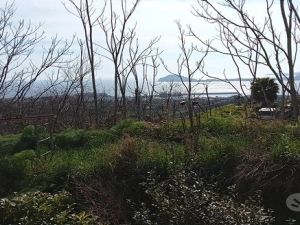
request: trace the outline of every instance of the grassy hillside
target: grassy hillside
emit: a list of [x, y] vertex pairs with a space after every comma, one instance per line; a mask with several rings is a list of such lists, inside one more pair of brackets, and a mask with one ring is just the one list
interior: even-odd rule
[[[127, 119], [108, 129], [102, 130], [77, 130], [70, 128], [54, 135], [55, 151], [49, 152], [49, 143], [41, 144], [41, 158], [35, 151], [35, 135], [31, 126], [25, 128], [22, 134], [0, 136], [0, 197], [5, 198], [0, 201], [0, 224], [41, 224], [41, 218], [26, 219], [26, 213], [33, 215], [49, 212], [49, 218], [42, 219], [49, 224], [192, 224], [229, 224], [294, 224], [299, 224], [299, 216], [286, 208], [285, 201], [290, 194], [299, 192], [300, 163], [300, 129], [298, 124], [285, 121], [250, 119], [246, 118], [242, 107], [229, 106], [213, 111], [211, 116], [202, 114], [199, 138], [195, 149], [195, 139], [184, 129], [180, 120], [168, 121], [157, 124]], [[47, 136], [41, 128], [40, 137]], [[58, 218], [69, 217], [69, 222]]]

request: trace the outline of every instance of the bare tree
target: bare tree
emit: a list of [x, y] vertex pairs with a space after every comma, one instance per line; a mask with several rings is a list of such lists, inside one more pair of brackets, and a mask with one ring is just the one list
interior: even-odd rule
[[[146, 117], [151, 117], [147, 119], [150, 119], [152, 116], [151, 115], [153, 111], [153, 102], [154, 94], [156, 93], [155, 88], [156, 90], [156, 77], [158, 73], [158, 69], [160, 65], [157, 61], [158, 61], [158, 54], [155, 54], [155, 55], [151, 57], [151, 62], [149, 67], [146, 72], [145, 78], [146, 86], [145, 94], [147, 97], [146, 104], [144, 105], [145, 109], [147, 107], [149, 107], [149, 114], [146, 114]], [[150, 76], [150, 72], [148, 76], [149, 69], [151, 68], [152, 72]], [[150, 81], [149, 78], [152, 78]]]
[[[187, 94], [187, 108], [189, 121], [190, 129], [189, 133], [192, 140], [193, 146], [193, 150], [197, 151], [199, 147], [198, 144], [199, 140], [200, 124], [200, 114], [197, 114], [193, 108], [198, 106], [198, 102], [194, 101], [192, 96], [195, 85], [196, 87], [200, 82], [194, 82], [194, 79], [200, 80], [200, 74], [198, 79], [195, 78], [196, 73], [199, 73], [204, 70], [204, 60], [208, 53], [208, 51], [204, 52], [204, 54], [196, 61], [194, 67], [192, 64], [193, 58], [192, 58], [194, 51], [199, 52], [198, 47], [192, 44], [189, 48], [187, 45], [187, 36], [188, 36], [186, 32], [183, 28], [179, 21], [175, 21], [177, 25], [179, 33], [179, 46], [181, 53], [177, 60], [177, 69], [178, 67], [177, 73], [170, 71], [167, 66], [162, 60], [162, 62], [166, 70], [172, 74], [176, 74], [179, 76]], [[188, 79], [186, 83], [183, 77], [185, 73]]]
[[[172, 74], [176, 74], [179, 76], [187, 94], [187, 104], [188, 114], [190, 125], [190, 132], [195, 134], [197, 129], [195, 125], [194, 110], [195, 102], [193, 105], [193, 96], [192, 96], [194, 88], [200, 83], [192, 81], [197, 78], [194, 77], [197, 72], [203, 71], [204, 65], [204, 60], [208, 53], [207, 50], [202, 57], [196, 62], [194, 68], [192, 68], [192, 56], [195, 51], [198, 51], [198, 48], [192, 44], [188, 48], [186, 39], [187, 35], [186, 31], [183, 28], [179, 21], [176, 21], [177, 26], [179, 31], [179, 46], [181, 53], [177, 60], [177, 69], [178, 67], [177, 74], [169, 70], [166, 64], [162, 61], [167, 71], [168, 71]], [[186, 73], [188, 79], [186, 83], [183, 79], [184, 73]], [[200, 77], [196, 80], [200, 80]], [[183, 71], [186, 70], [186, 72]]]
[[92, 80], [93, 93], [95, 113], [95, 120], [96, 128], [99, 124], [98, 105], [97, 89], [96, 78], [96, 71], [95, 52], [96, 54], [95, 48], [95, 44], [93, 38], [93, 36], [94, 28], [97, 23], [98, 18], [101, 17], [104, 12], [103, 9], [100, 13], [100, 15], [98, 15], [94, 18], [91, 18], [95, 15], [96, 11], [96, 10], [93, 6], [93, 1], [85, 0], [81, 0], [77, 3], [73, 0], [69, 0], [70, 4], [71, 3], [75, 10], [75, 12], [71, 11], [64, 3], [66, 10], [80, 19], [84, 32], [84, 42], [86, 46], [86, 49], [90, 65], [90, 68]]
[[133, 27], [129, 27], [129, 22], [132, 16], [141, 0], [133, 0], [131, 7], [126, 0], [121, 0], [121, 15], [117, 14], [114, 8], [113, 0], [109, 0], [105, 6], [104, 10], [108, 11], [108, 16], [103, 15], [97, 20], [100, 26], [105, 35], [106, 41], [106, 46], [100, 46], [105, 52], [102, 56], [113, 62], [114, 68], [115, 103], [114, 116], [115, 121], [117, 117], [118, 105], [119, 98], [118, 97], [118, 89], [121, 93], [121, 105], [123, 117], [126, 117], [126, 92], [127, 80], [129, 76], [140, 62], [145, 58], [150, 57], [154, 49], [153, 46], [161, 39], [158, 37], [153, 38], [145, 48], [140, 49], [140, 45], [136, 36], [136, 23]]
[[[40, 76], [51, 69], [63, 68], [70, 59], [65, 59], [64, 56], [68, 56], [71, 54], [70, 50], [73, 40], [69, 43], [66, 41], [62, 46], [62, 41], [56, 37], [52, 38], [51, 43], [49, 47], [43, 47], [43, 52], [41, 57], [39, 60], [33, 58], [33, 52], [44, 38], [44, 32], [40, 32], [41, 24], [33, 28], [29, 22], [28, 24], [23, 20], [16, 22], [13, 19], [16, 9], [15, 5], [6, 3], [4, 7], [0, 9], [0, 98], [2, 101], [2, 107], [6, 110], [15, 103], [22, 104], [24, 98], [29, 95], [33, 85]], [[21, 114], [24, 112], [20, 111], [18, 112]]]
[[[216, 24], [218, 28], [218, 35], [215, 39], [225, 47], [225, 49], [221, 49], [216, 46], [211, 44], [200, 38], [190, 26], [190, 34], [197, 38], [200, 42], [208, 47], [210, 51], [226, 55], [232, 59], [238, 71], [241, 79], [240, 70], [240, 62], [247, 66], [252, 75], [254, 80], [256, 79], [258, 66], [266, 66], [275, 76], [277, 80], [282, 87], [284, 95], [285, 90], [290, 94], [293, 106], [294, 117], [297, 119], [299, 115], [299, 98], [295, 86], [295, 63], [297, 58], [299, 42], [299, 27], [300, 23], [298, 9], [291, 0], [280, 0], [280, 4], [276, 4], [273, 0], [265, 0], [265, 18], [263, 22], [259, 23], [256, 18], [247, 11], [247, 0], [225, 0], [220, 3], [216, 3], [212, 1], [202, 1], [198, 0], [199, 9], [194, 6], [192, 12], [195, 16], [199, 17], [212, 24]], [[277, 9], [280, 10], [283, 24], [284, 30], [277, 30], [278, 25], [274, 21], [275, 16], [272, 11]], [[222, 8], [229, 8], [231, 12], [230, 16], [222, 12]], [[286, 75], [282, 69], [288, 67], [288, 75]], [[232, 14], [235, 14], [237, 17], [233, 19]]]
[[[150, 57], [146, 57], [142, 58], [141, 62], [135, 65], [132, 65], [132, 72], [135, 82], [134, 92], [135, 100], [136, 115], [137, 119], [141, 120], [141, 115], [142, 105], [141, 98], [142, 94], [146, 95], [146, 100], [144, 97], [144, 100], [148, 101], [148, 107], [151, 108], [152, 101], [155, 89], [155, 78], [157, 74], [157, 70], [159, 66], [160, 65], [156, 62], [161, 52], [157, 48], [155, 53]], [[130, 56], [130, 62], [134, 62], [134, 57], [131, 53]], [[153, 79], [150, 82], [148, 79], [148, 77]], [[146, 88], [148, 89], [144, 91], [145, 87]], [[146, 105], [143, 106], [146, 107]]]

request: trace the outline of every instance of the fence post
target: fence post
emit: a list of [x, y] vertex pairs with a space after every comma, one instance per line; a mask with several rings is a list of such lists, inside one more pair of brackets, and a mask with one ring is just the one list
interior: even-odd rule
[[34, 122], [34, 129], [36, 141], [36, 152], [39, 159], [41, 155], [40, 147], [40, 143], [39, 136], [38, 128], [36, 120]]
[[53, 125], [54, 123], [53, 118], [55, 117], [49, 117], [48, 120], [48, 126], [50, 142], [50, 150], [53, 151], [54, 149], [53, 133]]

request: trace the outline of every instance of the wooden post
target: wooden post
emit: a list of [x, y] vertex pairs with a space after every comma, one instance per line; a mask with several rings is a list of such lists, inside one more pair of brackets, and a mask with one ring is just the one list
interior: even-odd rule
[[36, 120], [34, 123], [34, 127], [36, 142], [36, 152], [39, 159], [41, 155], [40, 146], [40, 144], [38, 128]]
[[53, 128], [54, 130], [53, 126], [54, 120], [53, 122], [53, 117], [49, 117], [51, 118], [48, 118], [48, 126], [50, 142], [50, 150], [53, 151], [54, 149], [53, 134]]

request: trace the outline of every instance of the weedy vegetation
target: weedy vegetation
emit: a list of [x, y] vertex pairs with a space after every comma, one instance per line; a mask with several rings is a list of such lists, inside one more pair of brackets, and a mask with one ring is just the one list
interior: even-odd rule
[[197, 224], [279, 224], [287, 221], [291, 224], [298, 222], [298, 216], [286, 210], [285, 201], [286, 197], [297, 190], [300, 171], [299, 162], [299, 125], [277, 120], [267, 121], [256, 119], [245, 119], [239, 108], [229, 116], [222, 117], [228, 111], [237, 109], [228, 107], [214, 112], [215, 116], [203, 117], [201, 121], [201, 132], [197, 143], [198, 149], [194, 150], [195, 144], [187, 132], [182, 129], [180, 119], [158, 124], [127, 119], [108, 129], [79, 130], [70, 128], [64, 131], [54, 134], [55, 149], [51, 152], [47, 143], [41, 144], [41, 156], [37, 156], [34, 144], [35, 140], [32, 126], [26, 127], [21, 134], [0, 136], [0, 143], [0, 187], [1, 193], [0, 224], [159, 224], [189, 224], [193, 222]]

